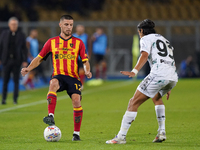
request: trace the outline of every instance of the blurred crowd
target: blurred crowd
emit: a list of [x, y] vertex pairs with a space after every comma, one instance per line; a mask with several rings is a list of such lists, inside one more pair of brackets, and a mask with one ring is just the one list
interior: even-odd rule
[[186, 59], [182, 61], [179, 67], [178, 73], [179, 75], [179, 77], [184, 78], [191, 78], [198, 77], [200, 75], [199, 72], [198, 67], [200, 67], [200, 64], [198, 64], [198, 60], [196, 64], [194, 59], [190, 54]]
[[89, 12], [93, 10], [101, 10], [104, 2], [106, 0], [41, 0], [43, 1], [37, 0], [12, 0], [12, 1], [14, 5], [15, 6], [13, 10], [9, 10], [8, 7], [8, 5], [6, 5], [2, 8], [0, 8], [0, 21], [7, 21], [10, 17], [15, 16], [21, 21], [22, 19], [22, 15], [21, 10], [25, 11], [26, 18], [28, 18], [30, 22], [31, 21], [38, 21], [39, 19], [39, 11], [38, 13], [37, 8], [38, 6], [43, 7], [43, 9], [53, 10], [57, 10], [58, 9], [66, 11], [69, 13], [74, 12], [78, 12], [80, 16], [85, 16], [89, 15]]

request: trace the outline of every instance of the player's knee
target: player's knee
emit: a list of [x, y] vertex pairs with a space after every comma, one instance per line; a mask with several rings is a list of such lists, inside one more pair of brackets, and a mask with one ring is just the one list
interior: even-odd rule
[[157, 93], [152, 99], [155, 105], [163, 105], [162, 96], [161, 97], [160, 93]]
[[72, 98], [72, 102], [74, 107], [78, 107], [81, 106], [81, 100], [80, 95], [76, 94], [74, 94], [70, 97]]
[[161, 98], [157, 100], [153, 99], [154, 104], [157, 105], [164, 105], [163, 100], [162, 102], [162, 98]]
[[80, 103], [80, 97], [76, 97], [71, 100], [75, 103]]
[[59, 88], [59, 81], [57, 79], [53, 79], [50, 81], [50, 85], [49, 89], [52, 91], [57, 91]]
[[149, 98], [145, 97], [143, 97], [135, 96], [131, 98], [129, 102], [128, 109], [128, 110], [133, 111], [137, 111], [138, 107]]

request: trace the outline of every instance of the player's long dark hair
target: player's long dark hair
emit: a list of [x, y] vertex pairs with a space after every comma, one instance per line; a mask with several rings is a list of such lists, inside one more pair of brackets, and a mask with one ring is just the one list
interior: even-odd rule
[[141, 31], [142, 28], [143, 30], [143, 34], [146, 35], [153, 33], [157, 33], [156, 32], [154, 28], [155, 26], [154, 22], [148, 19], [143, 20], [141, 23], [138, 24], [137, 28]]

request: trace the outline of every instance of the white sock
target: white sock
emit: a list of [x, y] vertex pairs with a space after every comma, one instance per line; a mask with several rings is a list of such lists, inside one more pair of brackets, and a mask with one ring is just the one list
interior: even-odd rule
[[130, 127], [132, 122], [134, 121], [137, 115], [137, 112], [127, 111], [126, 111], [124, 115], [122, 120], [121, 125], [120, 131], [119, 131], [117, 136], [122, 139], [124, 139], [125, 138]]
[[79, 135], [80, 137], [80, 132], [76, 131], [75, 130], [73, 134]]
[[155, 108], [157, 118], [159, 129], [158, 127], [158, 131], [163, 130], [165, 131], [165, 106], [163, 105], [156, 105]]
[[53, 113], [49, 113], [49, 116], [52, 115], [54, 119], [54, 114]]

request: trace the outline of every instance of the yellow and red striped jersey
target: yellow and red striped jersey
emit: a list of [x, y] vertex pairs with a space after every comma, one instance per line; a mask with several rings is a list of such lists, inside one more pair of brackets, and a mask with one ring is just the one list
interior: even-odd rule
[[66, 40], [64, 39], [60, 36], [55, 36], [57, 37], [50, 38], [45, 44], [43, 48], [39, 54], [38, 55], [39, 57], [43, 59], [47, 54], [52, 53], [52, 58], [53, 72], [52, 76], [59, 75], [65, 75], [79, 79], [78, 70], [78, 65], [77, 61], [79, 56], [81, 57], [82, 61], [87, 61], [88, 59], [88, 57], [85, 51], [85, 46], [83, 42], [79, 39], [72, 36], [68, 39]]

